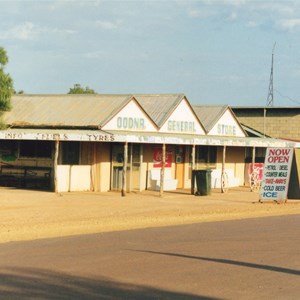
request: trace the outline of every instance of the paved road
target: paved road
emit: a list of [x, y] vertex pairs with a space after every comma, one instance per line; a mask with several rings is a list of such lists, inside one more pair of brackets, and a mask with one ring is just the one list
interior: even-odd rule
[[129, 231], [25, 242], [17, 242], [0, 245], [0, 299], [177, 299], [300, 299], [300, 215], [292, 216], [263, 218], [235, 221], [230, 221]]

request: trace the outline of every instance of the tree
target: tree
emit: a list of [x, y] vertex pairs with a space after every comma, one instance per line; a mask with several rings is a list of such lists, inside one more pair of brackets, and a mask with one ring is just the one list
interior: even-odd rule
[[0, 112], [2, 113], [11, 109], [11, 97], [14, 91], [13, 85], [13, 81], [9, 74], [6, 74], [4, 70], [5, 67], [8, 62], [8, 57], [6, 51], [3, 47], [0, 47]]
[[13, 90], [13, 94], [16, 95], [23, 95], [24, 93], [24, 91], [22, 90], [18, 90], [20, 91]]
[[91, 89], [88, 87], [83, 88], [80, 84], [74, 84], [74, 87], [69, 90], [68, 94], [95, 94], [95, 91], [92, 89]]

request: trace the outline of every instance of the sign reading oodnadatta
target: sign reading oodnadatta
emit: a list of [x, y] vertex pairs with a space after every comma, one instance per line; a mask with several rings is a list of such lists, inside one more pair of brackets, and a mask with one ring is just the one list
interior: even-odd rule
[[266, 200], [285, 201], [287, 198], [288, 189], [291, 167], [293, 156], [294, 148], [267, 148], [264, 167], [263, 178], [262, 184], [260, 192], [260, 200]]

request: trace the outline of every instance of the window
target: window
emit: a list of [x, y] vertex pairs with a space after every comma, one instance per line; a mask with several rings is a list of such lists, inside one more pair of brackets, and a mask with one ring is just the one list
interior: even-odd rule
[[18, 151], [18, 141], [12, 140], [1, 140], [0, 145], [0, 159], [4, 161], [12, 161], [16, 160]]
[[[266, 148], [262, 148], [258, 147], [256, 148], [255, 149], [255, 162], [258, 163], [264, 163], [264, 160], [266, 152]], [[248, 147], [247, 149], [246, 147], [246, 157], [245, 162], [248, 163], [252, 163], [252, 153], [253, 149], [252, 147]]]
[[196, 163], [216, 163], [217, 159], [217, 147], [211, 146], [199, 146], [197, 147], [196, 148]]
[[53, 143], [49, 141], [41, 141], [21, 140], [20, 143], [20, 150], [19, 155], [20, 157], [35, 158], [51, 158], [52, 156], [52, 151]]
[[67, 165], [79, 165], [80, 149], [80, 142], [63, 142], [62, 145], [62, 164]]
[[118, 165], [123, 165], [124, 157], [124, 145], [120, 144], [114, 144], [112, 148], [112, 160], [113, 164]]

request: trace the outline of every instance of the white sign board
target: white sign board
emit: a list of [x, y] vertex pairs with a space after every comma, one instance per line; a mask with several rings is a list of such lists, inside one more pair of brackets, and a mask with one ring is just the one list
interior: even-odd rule
[[262, 184], [260, 191], [260, 200], [266, 200], [285, 201], [287, 198], [288, 189], [291, 167], [293, 156], [294, 148], [267, 148], [264, 167]]
[[186, 100], [182, 100], [166, 121], [159, 130], [159, 132], [172, 133], [189, 134], [206, 135], [203, 128], [199, 121], [195, 116], [189, 105]]
[[213, 127], [208, 133], [208, 135], [225, 136], [232, 136], [245, 137], [245, 133], [243, 131], [241, 127], [229, 109], [226, 110], [226, 111]]
[[157, 128], [152, 121], [146, 114], [138, 105], [134, 100], [131, 100], [126, 106], [104, 125], [101, 129], [105, 131], [106, 130], [120, 130], [124, 131], [143, 132], [156, 132]]

